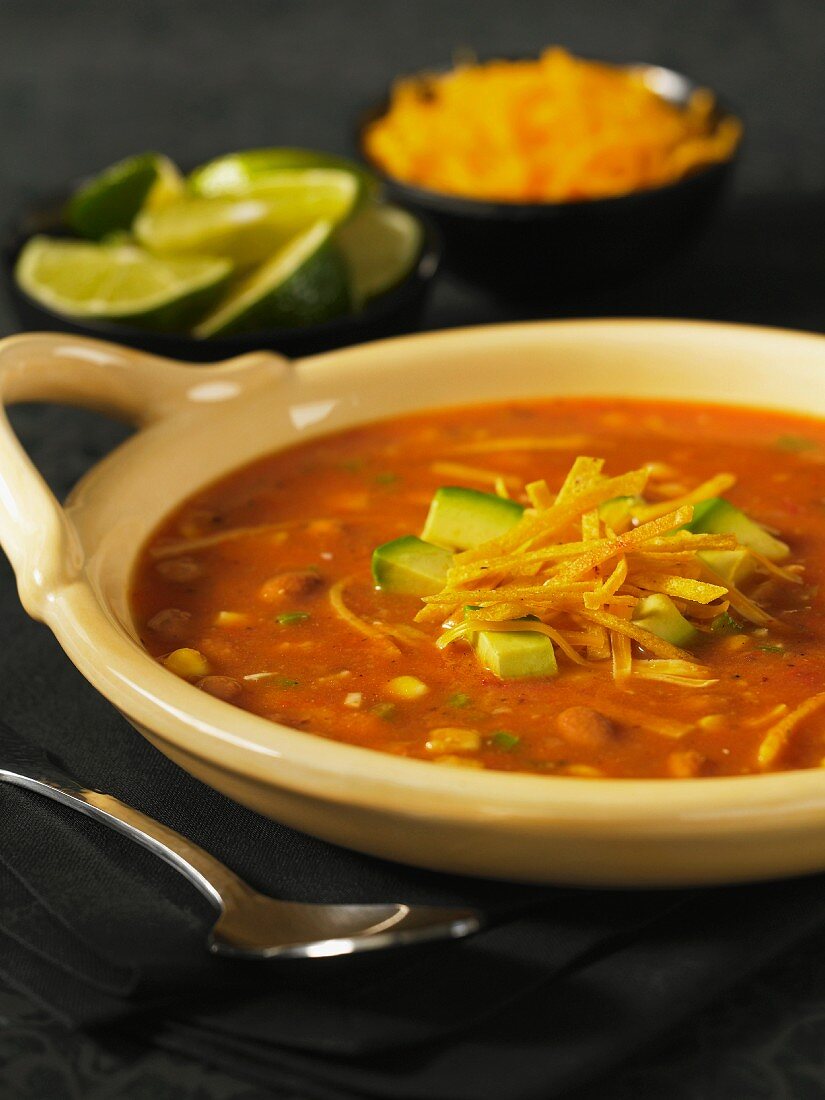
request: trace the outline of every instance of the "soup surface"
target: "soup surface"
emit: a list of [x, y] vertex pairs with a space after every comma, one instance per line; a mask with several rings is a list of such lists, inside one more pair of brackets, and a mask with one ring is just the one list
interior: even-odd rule
[[[264, 458], [203, 490], [170, 516], [145, 547], [134, 577], [132, 612], [148, 652], [199, 687], [259, 715], [339, 741], [448, 765], [553, 774], [625, 777], [702, 777], [821, 766], [825, 760], [825, 423], [782, 413], [668, 402], [560, 399], [447, 409], [380, 422], [317, 439]], [[523, 503], [529, 518], [559, 504], [556, 495], [581, 454], [605, 459], [586, 487], [643, 470], [644, 491], [625, 523], [587, 511], [555, 541], [569, 546], [537, 578], [518, 556], [506, 560], [540, 602], [502, 605], [494, 585], [515, 584], [505, 569], [491, 580], [481, 551], [453, 559], [482, 565], [469, 588], [424, 598], [378, 587], [370, 570], [374, 548], [423, 529], [434, 493], [443, 486], [463, 486]], [[738, 554], [740, 535], [690, 534], [705, 482], [713, 489], [721, 472], [725, 500], [786, 543], [786, 561], [746, 551], [748, 578], [727, 585], [697, 562], [695, 548]], [[463, 620], [497, 617], [550, 635], [555, 672], [531, 678], [501, 678], [480, 662], [478, 637]], [[642, 631], [639, 600], [664, 594], [685, 625], [679, 647]], [[544, 544], [505, 535], [496, 553]], [[627, 534], [653, 522], [659, 525], [644, 547]], [[554, 605], [546, 595], [563, 574], [573, 577]], [[474, 589], [487, 590], [482, 610], [472, 603]], [[564, 574], [564, 553], [580, 563]]]

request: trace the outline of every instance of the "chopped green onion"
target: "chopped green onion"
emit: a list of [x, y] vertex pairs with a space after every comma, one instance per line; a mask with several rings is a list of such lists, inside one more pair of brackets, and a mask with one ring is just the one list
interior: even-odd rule
[[380, 718], [387, 720], [391, 719], [395, 715], [396, 708], [394, 704], [386, 702], [382, 702], [375, 705], [371, 708], [371, 712]]
[[470, 696], [461, 692], [457, 692], [450, 696], [448, 700], [448, 705], [457, 708], [463, 708], [469, 705], [472, 701]]
[[277, 622], [281, 625], [287, 626], [303, 622], [310, 618], [309, 613], [300, 611], [294, 612], [283, 613], [276, 616]]
[[513, 751], [520, 743], [521, 739], [520, 737], [506, 730], [498, 730], [493, 733], [490, 738], [491, 744], [505, 752]]
[[726, 612], [724, 612], [712, 620], [711, 627], [712, 632], [718, 634], [729, 634], [740, 633], [744, 627]]
[[796, 453], [817, 448], [817, 443], [805, 437], [791, 434], [787, 434], [777, 438], [774, 445], [779, 449], [787, 452]]
[[260, 673], [248, 674], [243, 677], [243, 681], [254, 682], [266, 682], [282, 687], [293, 687], [299, 685], [299, 681], [295, 679], [291, 679], [279, 676], [275, 673], [269, 672], [258, 672]]
[[386, 472], [376, 475], [375, 480], [376, 484], [389, 485], [400, 479], [397, 474], [390, 472]]

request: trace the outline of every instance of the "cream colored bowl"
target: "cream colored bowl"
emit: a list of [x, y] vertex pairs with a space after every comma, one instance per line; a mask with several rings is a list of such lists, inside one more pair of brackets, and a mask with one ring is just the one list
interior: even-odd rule
[[141, 430], [83, 478], [63, 510], [23, 454], [4, 419], [0, 425], [0, 540], [14, 568], [28, 613], [48, 624], [80, 671], [160, 750], [205, 782], [255, 810], [325, 839], [380, 856], [446, 871], [544, 882], [626, 886], [724, 882], [825, 870], [825, 772], [816, 770], [757, 776], [695, 780], [594, 780], [447, 769], [341, 744], [269, 722], [209, 696], [164, 670], [141, 649], [129, 612], [128, 587], [138, 549], [164, 515], [203, 485], [266, 452], [350, 425], [423, 408], [518, 397], [589, 394], [698, 399], [780, 408], [825, 415], [825, 338], [768, 329], [662, 321], [582, 321], [491, 327], [415, 336], [348, 349], [291, 363], [269, 354], [251, 355], [210, 367], [181, 365], [108, 344], [57, 335], [18, 336], [0, 343], [0, 399], [69, 401], [118, 414], [138, 424]]

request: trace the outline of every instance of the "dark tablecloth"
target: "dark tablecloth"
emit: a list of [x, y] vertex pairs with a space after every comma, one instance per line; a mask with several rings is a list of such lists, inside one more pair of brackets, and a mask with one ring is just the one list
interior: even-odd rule
[[[592, 1096], [703, 1097], [818, 1096], [817, 1019], [825, 998], [825, 974], [802, 960], [817, 951], [823, 888], [817, 880], [704, 895], [632, 896], [596, 904], [566, 895], [508, 897], [532, 904], [525, 915], [439, 961], [438, 948], [384, 967], [372, 960], [363, 968], [364, 992], [337, 1012], [348, 974], [334, 962], [323, 982], [298, 997], [294, 968], [287, 968], [279, 1018], [268, 991], [244, 989], [202, 973], [194, 945], [208, 915], [199, 899], [149, 857], [16, 793], [3, 802], [3, 934], [7, 983], [0, 995], [0, 1096], [144, 1095], [257, 1096], [399, 1095], [398, 1056], [379, 1053], [405, 1047], [404, 1088], [438, 1098], [502, 1096], [519, 1081], [523, 1095], [552, 1095], [605, 1069], [796, 939], [800, 948], [680, 1029], [681, 1045], [637, 1061], [621, 1075], [592, 1085]], [[517, 54], [554, 39], [596, 56], [661, 60], [720, 87], [747, 117], [748, 138], [736, 192], [709, 235], [667, 268], [616, 290], [548, 304], [544, 314], [689, 316], [823, 329], [825, 143], [818, 139], [825, 72], [817, 62], [825, 12], [814, 0], [758, 5], [730, 0], [705, 11], [677, 1], [632, 0], [629, 4], [452, 3], [286, 2], [104, 4], [9, 0], [0, 12], [0, 33], [7, 46], [0, 81], [0, 125], [7, 152], [0, 165], [0, 193], [9, 211], [22, 199], [142, 147], [160, 148], [188, 164], [229, 148], [277, 142], [347, 149], [354, 112], [397, 71], [444, 61], [456, 44]], [[0, 567], [1, 715], [22, 732], [58, 750], [87, 780], [108, 786], [194, 835], [258, 885], [337, 897], [343, 887], [378, 896], [391, 885], [428, 897], [457, 887], [291, 838], [274, 859], [261, 856], [264, 839], [275, 850], [272, 828], [184, 778], [138, 739], [76, 675], [49, 636], [18, 609], [5, 561]], [[61, 492], [121, 437], [121, 428], [63, 409], [23, 409], [13, 419], [31, 452]], [[427, 327], [520, 319], [519, 311], [445, 279], [426, 318]], [[61, 904], [75, 889], [83, 866], [89, 900], [103, 900], [108, 918], [83, 926], [95, 939], [66, 941]], [[150, 913], [160, 934], [131, 937], [124, 966], [113, 963], [123, 930]], [[125, 999], [144, 963], [142, 1017]], [[418, 965], [439, 994], [413, 996]], [[494, 895], [477, 883], [460, 889], [490, 902]], [[49, 991], [48, 1012], [30, 999], [37, 989]], [[427, 1056], [407, 1041], [429, 1034]], [[85, 1031], [60, 1030], [62, 1021], [84, 1021]], [[297, 875], [305, 863], [334, 873]], [[697, 1051], [715, 1071], [694, 1065]], [[368, 1077], [356, 1062], [369, 1054]], [[32, 827], [48, 813], [49, 830]]]

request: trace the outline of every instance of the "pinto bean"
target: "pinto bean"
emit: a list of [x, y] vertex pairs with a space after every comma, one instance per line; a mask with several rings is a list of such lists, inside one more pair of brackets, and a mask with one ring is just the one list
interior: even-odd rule
[[322, 578], [314, 570], [296, 570], [279, 574], [266, 581], [259, 591], [259, 597], [266, 603], [277, 603], [286, 598], [292, 599], [306, 596], [322, 584]]
[[162, 560], [156, 563], [155, 568], [164, 579], [177, 583], [187, 583], [201, 576], [203, 571], [201, 565], [191, 557], [180, 556]]
[[672, 751], [667, 758], [666, 763], [668, 774], [675, 778], [686, 778], [698, 775], [707, 758], [696, 750]]
[[217, 675], [209, 675], [197, 681], [197, 687], [211, 695], [225, 701], [229, 701], [235, 698], [242, 690], [242, 685], [235, 679], [227, 676]]
[[593, 749], [602, 748], [616, 737], [616, 728], [613, 722], [599, 711], [585, 706], [572, 706], [559, 713], [556, 718], [556, 729], [568, 743], [584, 748]]
[[190, 612], [176, 608], [167, 608], [158, 612], [147, 622], [147, 626], [150, 630], [176, 640], [182, 639], [187, 632], [187, 626], [192, 617]]

